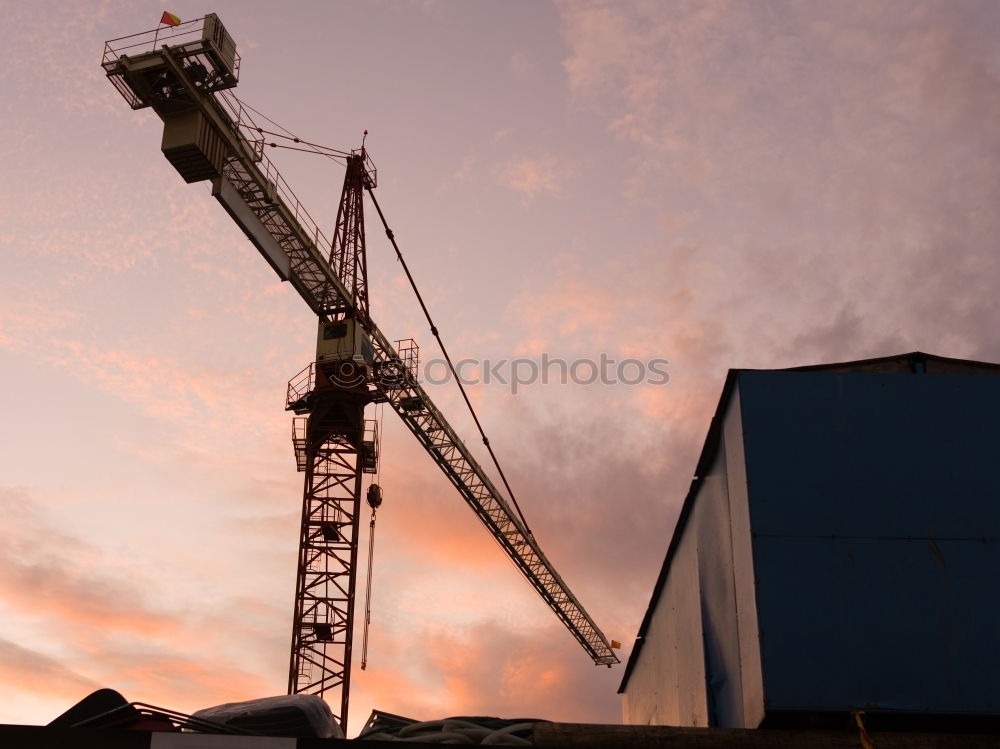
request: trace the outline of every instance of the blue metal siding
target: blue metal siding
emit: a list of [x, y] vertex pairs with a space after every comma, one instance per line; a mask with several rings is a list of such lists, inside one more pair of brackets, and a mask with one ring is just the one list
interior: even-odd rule
[[1000, 648], [997, 641], [1000, 624], [994, 584], [1000, 577], [1000, 562], [995, 543], [938, 540], [934, 549], [924, 540], [783, 538], [758, 539], [754, 555], [761, 574], [758, 592], [767, 709], [844, 710], [854, 708], [877, 708], [915, 712], [1000, 714]]
[[739, 377], [753, 532], [759, 534], [918, 537], [1000, 537], [1000, 377], [974, 375], [917, 375], [839, 374], [794, 372], [743, 372]]
[[728, 490], [725, 473], [724, 452], [720, 456], [711, 473], [702, 484], [692, 530], [698, 539], [699, 594], [701, 606], [702, 634], [709, 709], [709, 725], [738, 727], [743, 725], [739, 640], [736, 605]]
[[755, 588], [755, 575], [753, 566], [749, 508], [739, 392], [734, 388], [728, 402], [722, 427], [723, 433], [722, 449], [725, 455], [730, 518], [739, 647], [742, 709], [740, 723], [733, 723], [732, 727], [755, 728], [765, 716]]
[[1000, 378], [976, 375], [836, 374], [821, 372], [741, 372], [739, 377], [765, 700], [768, 709], [838, 710], [863, 707], [911, 711], [1000, 714], [1000, 598], [996, 594], [1000, 565]]

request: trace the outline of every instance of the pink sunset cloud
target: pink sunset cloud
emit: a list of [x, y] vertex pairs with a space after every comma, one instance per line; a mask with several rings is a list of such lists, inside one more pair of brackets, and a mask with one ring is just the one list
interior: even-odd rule
[[537, 159], [523, 159], [503, 167], [498, 174], [498, 180], [504, 186], [523, 195], [526, 199], [531, 200], [542, 194], [559, 195], [562, 190], [562, 184], [569, 176], [564, 168], [560, 167], [553, 156], [545, 155]]
[[38, 695], [65, 700], [67, 705], [99, 687], [97, 683], [73, 671], [57, 660], [6, 641], [0, 641], [0, 676], [5, 684], [16, 685], [19, 690], [24, 690]]

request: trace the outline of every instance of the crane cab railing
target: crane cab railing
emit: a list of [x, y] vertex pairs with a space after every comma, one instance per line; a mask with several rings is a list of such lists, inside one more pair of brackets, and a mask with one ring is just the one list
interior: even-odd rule
[[161, 27], [105, 42], [102, 66], [115, 87], [133, 110], [153, 106], [159, 111], [170, 108], [171, 102], [183, 107], [187, 99], [180, 84], [170, 73], [169, 67], [164, 59], [162, 48], [168, 46], [180, 60], [191, 79], [199, 88], [207, 93], [234, 87], [238, 81], [240, 61], [235, 44], [216, 14], [208, 14], [203, 17], [174, 26]]
[[305, 414], [310, 412], [311, 408], [309, 397], [315, 390], [316, 380], [316, 366], [314, 361], [308, 365], [291, 379], [288, 383], [286, 399], [286, 409], [298, 414]]

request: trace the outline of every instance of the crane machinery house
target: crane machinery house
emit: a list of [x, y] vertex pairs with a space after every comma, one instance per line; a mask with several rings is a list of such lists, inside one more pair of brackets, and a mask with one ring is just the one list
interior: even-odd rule
[[334, 362], [353, 362], [357, 367], [364, 368], [370, 373], [374, 359], [374, 352], [370, 338], [360, 323], [351, 318], [330, 322], [320, 322], [318, 330], [316, 359], [319, 364]]

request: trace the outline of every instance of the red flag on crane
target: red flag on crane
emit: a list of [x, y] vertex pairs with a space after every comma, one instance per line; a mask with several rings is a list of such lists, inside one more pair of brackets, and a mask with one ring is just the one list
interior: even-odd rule
[[163, 25], [176, 26], [182, 23], [181, 19], [177, 16], [164, 10], [159, 23]]

